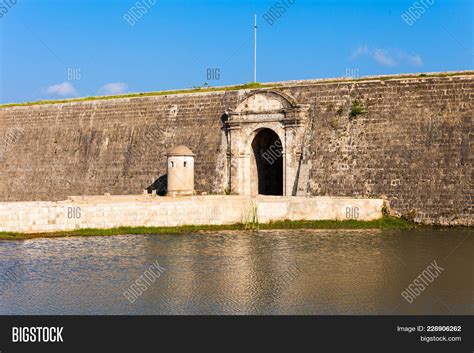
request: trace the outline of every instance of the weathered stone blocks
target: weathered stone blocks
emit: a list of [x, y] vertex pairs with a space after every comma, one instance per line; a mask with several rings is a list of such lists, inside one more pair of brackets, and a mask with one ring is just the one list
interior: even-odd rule
[[[299, 138], [302, 148], [297, 184], [298, 195], [362, 197], [379, 197], [385, 194], [398, 214], [414, 215], [417, 221], [428, 223], [473, 225], [472, 142], [472, 124], [474, 88], [474, 72], [465, 72], [454, 76], [397, 78], [341, 82], [309, 81], [281, 83], [273, 89], [289, 97], [297, 103], [308, 107], [307, 130]], [[0, 108], [0, 201], [55, 201], [65, 199], [68, 195], [140, 194], [167, 173], [166, 152], [172, 146], [184, 144], [195, 153], [195, 188], [198, 193], [222, 194], [228, 191], [229, 143], [224, 126], [225, 114], [235, 110], [248, 94], [248, 90], [106, 100], [7, 108]], [[354, 99], [364, 106], [365, 113], [351, 116], [350, 111]], [[16, 130], [14, 141], [6, 139]]]

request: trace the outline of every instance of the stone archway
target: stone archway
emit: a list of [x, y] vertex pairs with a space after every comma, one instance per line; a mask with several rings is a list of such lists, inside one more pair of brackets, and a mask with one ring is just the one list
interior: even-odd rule
[[[259, 90], [250, 92], [243, 98], [235, 109], [226, 114], [227, 118], [225, 125], [227, 133], [226, 140], [228, 144], [227, 153], [227, 188], [231, 193], [243, 195], [254, 195], [259, 193], [258, 183], [254, 182], [258, 179], [258, 168], [253, 176], [252, 167], [256, 163], [253, 145], [254, 140], [261, 131], [271, 130], [277, 136], [281, 144], [281, 158], [282, 192], [278, 191], [279, 195], [291, 196], [296, 194], [298, 168], [302, 147], [302, 139], [308, 119], [309, 104], [299, 104], [291, 97], [281, 92], [269, 90]], [[268, 193], [267, 186], [274, 192], [268, 184], [262, 190]]]
[[282, 143], [278, 135], [272, 129], [264, 128], [257, 132], [251, 144], [253, 152], [251, 156], [251, 174], [252, 194], [269, 195], [283, 195], [283, 154]]

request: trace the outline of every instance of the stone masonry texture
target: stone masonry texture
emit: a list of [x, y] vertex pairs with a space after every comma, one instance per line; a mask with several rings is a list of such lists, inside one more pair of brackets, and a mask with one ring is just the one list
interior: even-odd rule
[[218, 225], [251, 222], [255, 211], [258, 213], [258, 222], [267, 223], [273, 221], [294, 220], [342, 220], [353, 219], [369, 221], [380, 218], [384, 199], [362, 199], [327, 197], [275, 197], [261, 196], [260, 197], [217, 195], [182, 197], [154, 197], [150, 195], [127, 195], [123, 196], [101, 196], [71, 197], [67, 200], [55, 202], [14, 202], [0, 203], [0, 232], [45, 232], [66, 231], [84, 228], [100, 228], [105, 229], [124, 226], [169, 227], [188, 225]]
[[[371, 198], [386, 196], [394, 211], [423, 223], [472, 225], [473, 216], [472, 151], [472, 122], [474, 95], [474, 72], [466, 72], [455, 76], [437, 77], [400, 77], [355, 81], [313, 81], [283, 82], [273, 89], [293, 97], [298, 103], [310, 105], [310, 117], [303, 145], [302, 165], [308, 169], [305, 180], [297, 183], [306, 186], [308, 195]], [[59, 201], [71, 195], [140, 194], [166, 173], [166, 151], [173, 146], [186, 145], [195, 153], [195, 188], [198, 193], [223, 194], [226, 187], [225, 174], [226, 142], [223, 129], [223, 121], [226, 111], [234, 109], [249, 90], [183, 94], [0, 108], [0, 201]], [[357, 100], [362, 107], [363, 114], [351, 114], [351, 108]]]

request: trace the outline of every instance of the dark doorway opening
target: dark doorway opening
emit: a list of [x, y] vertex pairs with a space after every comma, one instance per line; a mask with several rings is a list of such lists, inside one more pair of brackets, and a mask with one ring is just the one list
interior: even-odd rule
[[280, 139], [274, 131], [270, 129], [263, 129], [257, 133], [252, 143], [252, 147], [254, 154], [256, 164], [258, 183], [258, 194], [265, 195], [283, 195], [283, 163], [282, 144]]

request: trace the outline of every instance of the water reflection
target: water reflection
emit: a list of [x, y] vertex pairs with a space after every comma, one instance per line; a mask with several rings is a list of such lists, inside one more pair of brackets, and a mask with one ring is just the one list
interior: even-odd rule
[[[0, 288], [4, 289], [0, 299], [0, 314], [417, 314], [473, 314], [473, 268], [474, 238], [471, 230], [425, 230], [421, 231], [339, 230], [293, 230], [273, 231], [255, 233], [235, 232], [177, 235], [108, 237], [100, 238], [39, 239], [20, 242], [0, 242]], [[411, 305], [402, 298], [401, 292], [435, 259], [445, 270]], [[132, 305], [122, 293], [156, 260], [166, 270]], [[2, 275], [13, 266], [23, 269], [15, 282], [6, 280]]]

